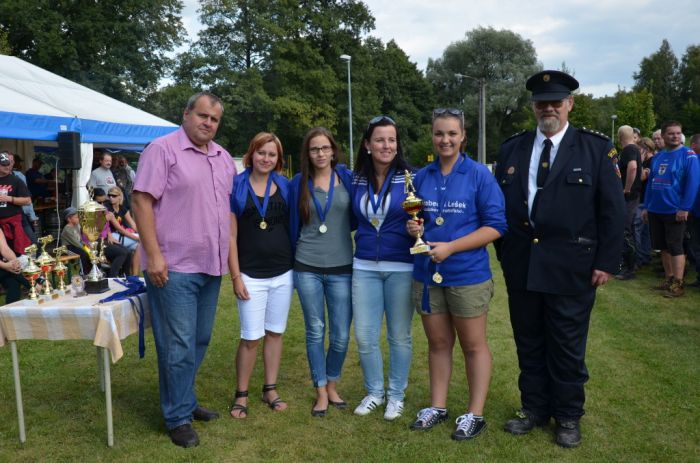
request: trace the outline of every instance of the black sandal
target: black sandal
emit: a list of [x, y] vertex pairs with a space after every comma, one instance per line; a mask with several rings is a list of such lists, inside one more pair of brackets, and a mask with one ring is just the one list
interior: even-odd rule
[[268, 405], [268, 407], [274, 411], [283, 411], [278, 409], [281, 404], [286, 404], [286, 402], [282, 400], [279, 396], [273, 400], [269, 400], [265, 398], [265, 393], [276, 390], [276, 384], [264, 384], [262, 390], [262, 402]]
[[[248, 391], [240, 391], [236, 390], [233, 403], [229, 409], [229, 413], [232, 418], [237, 419], [243, 419], [247, 418], [248, 412], [248, 407], [235, 402], [239, 398], [247, 398], [249, 394], [248, 395]], [[238, 416], [234, 416], [232, 413], [235, 411], [239, 411]], [[242, 416], [240, 415], [245, 414]]]

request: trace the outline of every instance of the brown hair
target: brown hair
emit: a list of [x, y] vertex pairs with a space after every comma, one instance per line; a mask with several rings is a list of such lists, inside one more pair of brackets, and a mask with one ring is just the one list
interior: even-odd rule
[[332, 148], [333, 154], [331, 161], [331, 169], [336, 167], [341, 152], [339, 147], [330, 131], [323, 127], [317, 127], [308, 131], [305, 136], [301, 147], [300, 156], [301, 171], [300, 176], [300, 193], [298, 206], [302, 223], [307, 224], [310, 219], [310, 209], [311, 193], [308, 186], [308, 181], [313, 179], [315, 175], [315, 169], [310, 160], [309, 153], [309, 146], [312, 139], [319, 136], [323, 136], [327, 138]]
[[277, 162], [275, 166], [275, 171], [280, 172], [283, 168], [284, 164], [282, 144], [277, 136], [272, 133], [265, 132], [257, 133], [250, 142], [248, 149], [245, 154], [242, 161], [244, 167], [252, 167], [252, 158], [253, 154], [266, 144], [270, 142], [273, 142], [277, 148], [278, 156]]

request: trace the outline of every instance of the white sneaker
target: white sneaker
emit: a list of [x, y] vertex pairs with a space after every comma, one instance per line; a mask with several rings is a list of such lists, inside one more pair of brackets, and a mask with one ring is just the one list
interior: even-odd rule
[[371, 412], [384, 403], [384, 398], [376, 397], [372, 395], [366, 395], [354, 411], [354, 414], [362, 416], [368, 415]]
[[386, 420], [392, 421], [401, 416], [403, 411], [404, 406], [404, 402], [399, 400], [389, 399], [387, 403], [387, 406], [385, 411], [384, 418]]

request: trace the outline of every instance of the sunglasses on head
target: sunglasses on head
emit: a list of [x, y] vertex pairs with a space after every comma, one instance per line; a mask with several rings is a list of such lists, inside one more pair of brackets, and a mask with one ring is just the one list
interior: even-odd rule
[[380, 115], [373, 118], [369, 121], [368, 127], [378, 124], [382, 122], [387, 122], [393, 125], [396, 125], [396, 123], [391, 117], [384, 115]]
[[447, 115], [462, 118], [464, 117], [464, 113], [462, 110], [454, 108], [438, 108], [433, 110], [433, 119], [443, 116]]

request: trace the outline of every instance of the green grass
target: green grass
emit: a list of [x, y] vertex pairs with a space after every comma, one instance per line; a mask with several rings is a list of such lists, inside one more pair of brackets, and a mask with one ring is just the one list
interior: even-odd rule
[[[687, 297], [670, 302], [648, 288], [656, 281], [648, 269], [635, 280], [611, 283], [599, 291], [590, 329], [587, 362], [591, 378], [587, 386], [587, 414], [582, 421], [583, 446], [571, 451], [555, 446], [551, 429], [537, 429], [527, 436], [515, 437], [502, 432], [502, 425], [518, 407], [517, 364], [500, 267], [494, 264], [497, 287], [489, 318], [489, 341], [494, 357], [493, 378], [485, 414], [490, 427], [482, 436], [472, 442], [451, 442], [452, 420], [426, 433], [409, 432], [408, 427], [417, 410], [428, 404], [427, 344], [418, 316], [414, 320], [414, 354], [404, 416], [392, 423], [385, 422], [379, 412], [366, 417], [355, 417], [351, 410], [364, 395], [356, 345], [352, 341], [339, 390], [352, 407], [345, 411], [331, 410], [325, 419], [312, 418], [309, 413], [314, 397], [307, 366], [302, 315], [296, 297], [290, 315], [279, 383], [280, 394], [291, 406], [285, 413], [272, 413], [259, 399], [262, 378], [260, 357], [252, 380], [249, 418], [234, 421], [226, 413], [234, 387], [234, 357], [239, 331], [234, 299], [228, 284], [222, 290], [213, 341], [198, 378], [197, 391], [201, 403], [222, 412], [222, 420], [194, 424], [203, 442], [197, 448], [184, 450], [172, 445], [166, 435], [158, 403], [156, 356], [151, 334], [147, 334], [147, 358], [139, 360], [136, 335], [124, 341], [125, 357], [112, 368], [115, 447], [107, 448], [104, 398], [97, 379], [95, 349], [86, 341], [19, 341], [27, 437], [27, 443], [19, 445], [9, 348], [0, 349], [0, 462], [71, 461], [201, 461], [339, 461], [343, 462], [374, 461], [446, 462], [455, 461], [552, 461], [669, 462], [700, 461], [700, 291], [689, 287]], [[453, 418], [464, 412], [468, 394], [461, 355], [457, 352], [448, 405]]]

